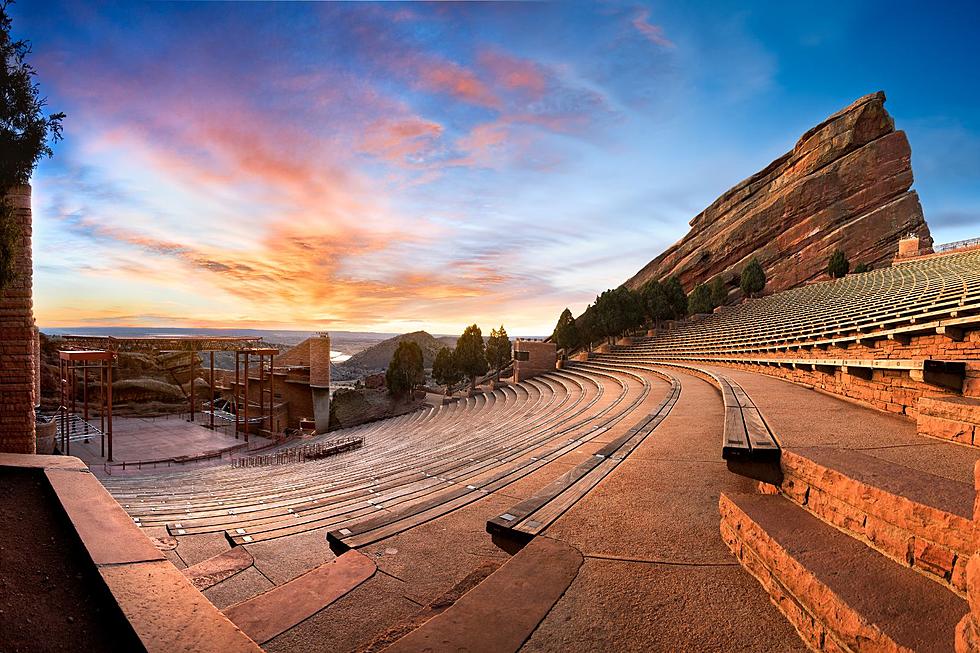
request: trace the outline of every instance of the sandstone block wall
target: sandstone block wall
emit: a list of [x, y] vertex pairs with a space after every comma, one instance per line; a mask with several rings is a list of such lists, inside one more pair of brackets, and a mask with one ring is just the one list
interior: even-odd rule
[[686, 291], [719, 275], [734, 289], [743, 266], [756, 255], [767, 273], [767, 292], [783, 290], [822, 277], [831, 251], [842, 247], [852, 263], [882, 264], [890, 262], [897, 253], [899, 240], [912, 232], [918, 236], [922, 247], [931, 247], [932, 241], [916, 192], [910, 189], [913, 181], [910, 146], [904, 132], [895, 130], [893, 120], [884, 108], [885, 96], [881, 91], [861, 98], [803, 135], [793, 149], [763, 170], [733, 187], [691, 221], [691, 231], [625, 283], [634, 290], [649, 280], [678, 275]]
[[35, 327], [32, 309], [32, 262], [31, 239], [32, 234], [31, 191], [29, 185], [13, 188], [6, 198], [14, 209], [14, 215], [21, 231], [19, 242], [14, 252], [16, 279], [0, 293], [0, 452], [21, 453], [35, 453], [35, 424], [36, 384]]
[[[519, 382], [540, 374], [556, 370], [557, 361], [557, 349], [555, 343], [524, 340], [517, 339], [514, 346], [515, 356], [515, 381]], [[526, 352], [528, 360], [521, 360], [522, 356], [519, 352]]]
[[[725, 365], [782, 378], [855, 400], [884, 411], [905, 415], [914, 419], [918, 416], [919, 398], [931, 396], [959, 396], [957, 392], [911, 378], [909, 371], [874, 369], [870, 380], [845, 373], [838, 368], [833, 374], [800, 368], [780, 367], [748, 363]], [[759, 357], [774, 359], [931, 359], [951, 361], [966, 361], [967, 366], [962, 395], [980, 398], [980, 330], [966, 332], [963, 341], [958, 342], [941, 335], [924, 335], [911, 337], [907, 345], [898, 341], [880, 340], [864, 345], [851, 345], [847, 348], [831, 347], [825, 350], [815, 349], [781, 352], [768, 352]]]

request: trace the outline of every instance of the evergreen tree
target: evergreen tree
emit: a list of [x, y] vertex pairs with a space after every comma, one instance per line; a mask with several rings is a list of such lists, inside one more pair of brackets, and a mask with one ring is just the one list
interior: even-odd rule
[[664, 285], [664, 289], [667, 295], [669, 304], [671, 308], [672, 319], [680, 319], [684, 317], [688, 314], [688, 298], [679, 280], [676, 276], [671, 276]]
[[391, 394], [397, 396], [402, 396], [412, 391], [424, 381], [423, 355], [420, 347], [416, 342], [409, 340], [402, 340], [398, 344], [386, 371], [386, 384]]
[[644, 312], [646, 317], [658, 325], [662, 320], [666, 320], [671, 318], [673, 311], [668, 294], [663, 284], [655, 280], [651, 280], [644, 285], [641, 290], [641, 295]]
[[871, 266], [867, 263], [861, 262], [856, 265], [852, 273], [859, 274], [868, 272], [872, 270]]
[[503, 325], [497, 330], [492, 329], [491, 334], [486, 344], [486, 355], [487, 361], [490, 367], [495, 373], [495, 380], [499, 382], [499, 376], [501, 371], [513, 358], [511, 343]]
[[711, 290], [708, 285], [702, 284], [698, 284], [692, 291], [689, 297], [689, 311], [693, 314], [709, 313], [713, 311], [714, 307]]
[[485, 352], [485, 345], [480, 328], [475, 324], [467, 327], [457, 341], [454, 357], [458, 369], [471, 380], [471, 391], [476, 389], [476, 377], [486, 374], [489, 368]]
[[711, 302], [714, 308], [725, 305], [728, 299], [728, 290], [721, 277], [716, 277], [709, 286], [710, 290]]
[[552, 336], [552, 340], [558, 347], [567, 351], [578, 347], [580, 338], [576, 321], [567, 307], [562, 313], [554, 330]]
[[742, 271], [740, 281], [740, 287], [743, 293], [748, 297], [753, 297], [762, 292], [766, 284], [766, 275], [761, 265], [756, 257], [753, 257]]
[[51, 144], [61, 139], [64, 113], [44, 114], [46, 99], [40, 96], [39, 85], [34, 81], [36, 72], [26, 59], [31, 52], [30, 42], [23, 40], [13, 40], [11, 33], [11, 19], [7, 10], [10, 3], [3, 0], [0, 4], [0, 292], [15, 278], [14, 251], [22, 235], [12, 209], [5, 199], [10, 188], [19, 184], [26, 184], [41, 158], [52, 156]]
[[452, 387], [457, 383], [462, 380], [463, 376], [457, 367], [454, 357], [453, 351], [447, 347], [442, 347], [437, 354], [433, 363], [432, 372], [433, 379], [439, 384], [445, 386], [447, 396], [452, 396]]
[[587, 347], [591, 352], [593, 343], [600, 337], [598, 328], [596, 322], [596, 311], [595, 306], [590, 304], [579, 318], [575, 320], [580, 345]]
[[828, 261], [827, 271], [830, 276], [835, 279], [844, 277], [849, 271], [850, 265], [843, 250], [837, 248], [831, 255]]

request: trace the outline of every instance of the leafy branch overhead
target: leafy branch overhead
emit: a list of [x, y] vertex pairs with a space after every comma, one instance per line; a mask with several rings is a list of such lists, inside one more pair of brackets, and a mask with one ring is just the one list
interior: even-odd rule
[[40, 160], [53, 155], [52, 144], [62, 138], [62, 123], [65, 113], [45, 114], [46, 98], [41, 97], [35, 69], [26, 61], [32, 50], [28, 40], [15, 40], [11, 35], [11, 19], [8, 12], [11, 2], [5, 1], [0, 4], [0, 56], [4, 64], [0, 67], [0, 291], [13, 281], [15, 274], [14, 256], [21, 234], [5, 195], [12, 186], [27, 183]]

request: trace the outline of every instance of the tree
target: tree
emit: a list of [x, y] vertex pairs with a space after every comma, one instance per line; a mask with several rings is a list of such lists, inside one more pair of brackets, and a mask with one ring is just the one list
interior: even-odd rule
[[51, 145], [61, 139], [64, 113], [43, 114], [47, 99], [40, 96], [39, 86], [35, 81], [36, 71], [26, 60], [31, 51], [31, 44], [25, 40], [13, 40], [10, 33], [11, 19], [7, 11], [11, 2], [3, 1], [0, 5], [0, 115], [0, 210], [0, 291], [14, 279], [15, 271], [14, 251], [21, 236], [13, 211], [6, 200], [6, 194], [14, 185], [27, 184], [40, 159], [53, 155]]
[[711, 313], [715, 307], [712, 301], [712, 295], [711, 290], [707, 284], [698, 284], [692, 291], [689, 297], [689, 309], [692, 314]]
[[642, 306], [636, 295], [623, 285], [615, 289], [607, 290], [597, 297], [594, 307], [597, 336], [611, 338], [620, 334], [626, 330], [636, 326], [642, 321], [643, 315]]
[[856, 265], [852, 273], [858, 274], [865, 273], [871, 271], [872, 267], [867, 263], [861, 262]]
[[434, 379], [438, 384], [446, 386], [446, 395], [452, 397], [452, 387], [457, 383], [462, 380], [463, 376], [457, 367], [453, 351], [447, 347], [442, 347], [437, 354], [432, 366], [432, 375]]
[[672, 315], [673, 311], [667, 291], [663, 284], [656, 280], [651, 280], [642, 287], [640, 293], [645, 316], [658, 325], [663, 320], [669, 319]]
[[835, 279], [844, 277], [848, 272], [850, 268], [850, 264], [846, 257], [845, 252], [841, 249], [836, 249], [829, 258], [827, 267], [827, 271], [830, 276]]
[[680, 319], [684, 317], [688, 314], [688, 298], [679, 280], [676, 276], [671, 276], [664, 285], [665, 290], [671, 310], [672, 315], [672, 319]]
[[743, 293], [749, 297], [753, 297], [762, 292], [766, 284], [766, 275], [761, 265], [756, 257], [753, 257], [742, 271], [740, 279], [740, 287]]
[[495, 380], [499, 382], [499, 376], [501, 371], [512, 359], [512, 349], [510, 340], [503, 325], [497, 330], [492, 329], [491, 334], [486, 344], [486, 356], [489, 367], [495, 371]]
[[481, 331], [478, 325], [474, 324], [467, 327], [457, 341], [454, 358], [458, 369], [471, 380], [471, 391], [476, 389], [476, 377], [486, 374], [489, 368], [485, 352], [485, 346]]
[[596, 311], [595, 306], [590, 304], [579, 318], [576, 319], [576, 328], [578, 332], [580, 344], [586, 346], [590, 352], [594, 341], [600, 337], [602, 337], [599, 333], [599, 329], [596, 322]]
[[728, 289], [721, 277], [719, 276], [714, 279], [709, 286], [711, 299], [714, 308], [725, 305], [728, 300]]
[[575, 348], [579, 346], [580, 336], [576, 322], [570, 310], [567, 307], [562, 313], [554, 330], [552, 335], [552, 339], [558, 347], [567, 351]]
[[386, 371], [386, 384], [391, 394], [397, 396], [402, 396], [412, 391], [424, 381], [423, 355], [420, 347], [416, 342], [409, 340], [402, 340], [398, 344]]

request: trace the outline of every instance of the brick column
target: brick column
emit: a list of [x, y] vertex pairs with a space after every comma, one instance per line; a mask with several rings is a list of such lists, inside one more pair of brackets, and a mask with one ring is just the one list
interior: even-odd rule
[[32, 261], [31, 242], [32, 226], [30, 185], [14, 187], [7, 195], [7, 201], [14, 210], [14, 217], [20, 229], [20, 240], [14, 251], [16, 278], [0, 294], [0, 452], [19, 453], [35, 453], [35, 420], [34, 413], [36, 364], [34, 342], [34, 324], [32, 308]]
[[310, 386], [312, 397], [316, 433], [324, 433], [328, 430], [329, 422], [330, 398], [329, 392], [330, 382], [330, 338], [328, 333], [321, 333], [309, 340], [310, 353]]

